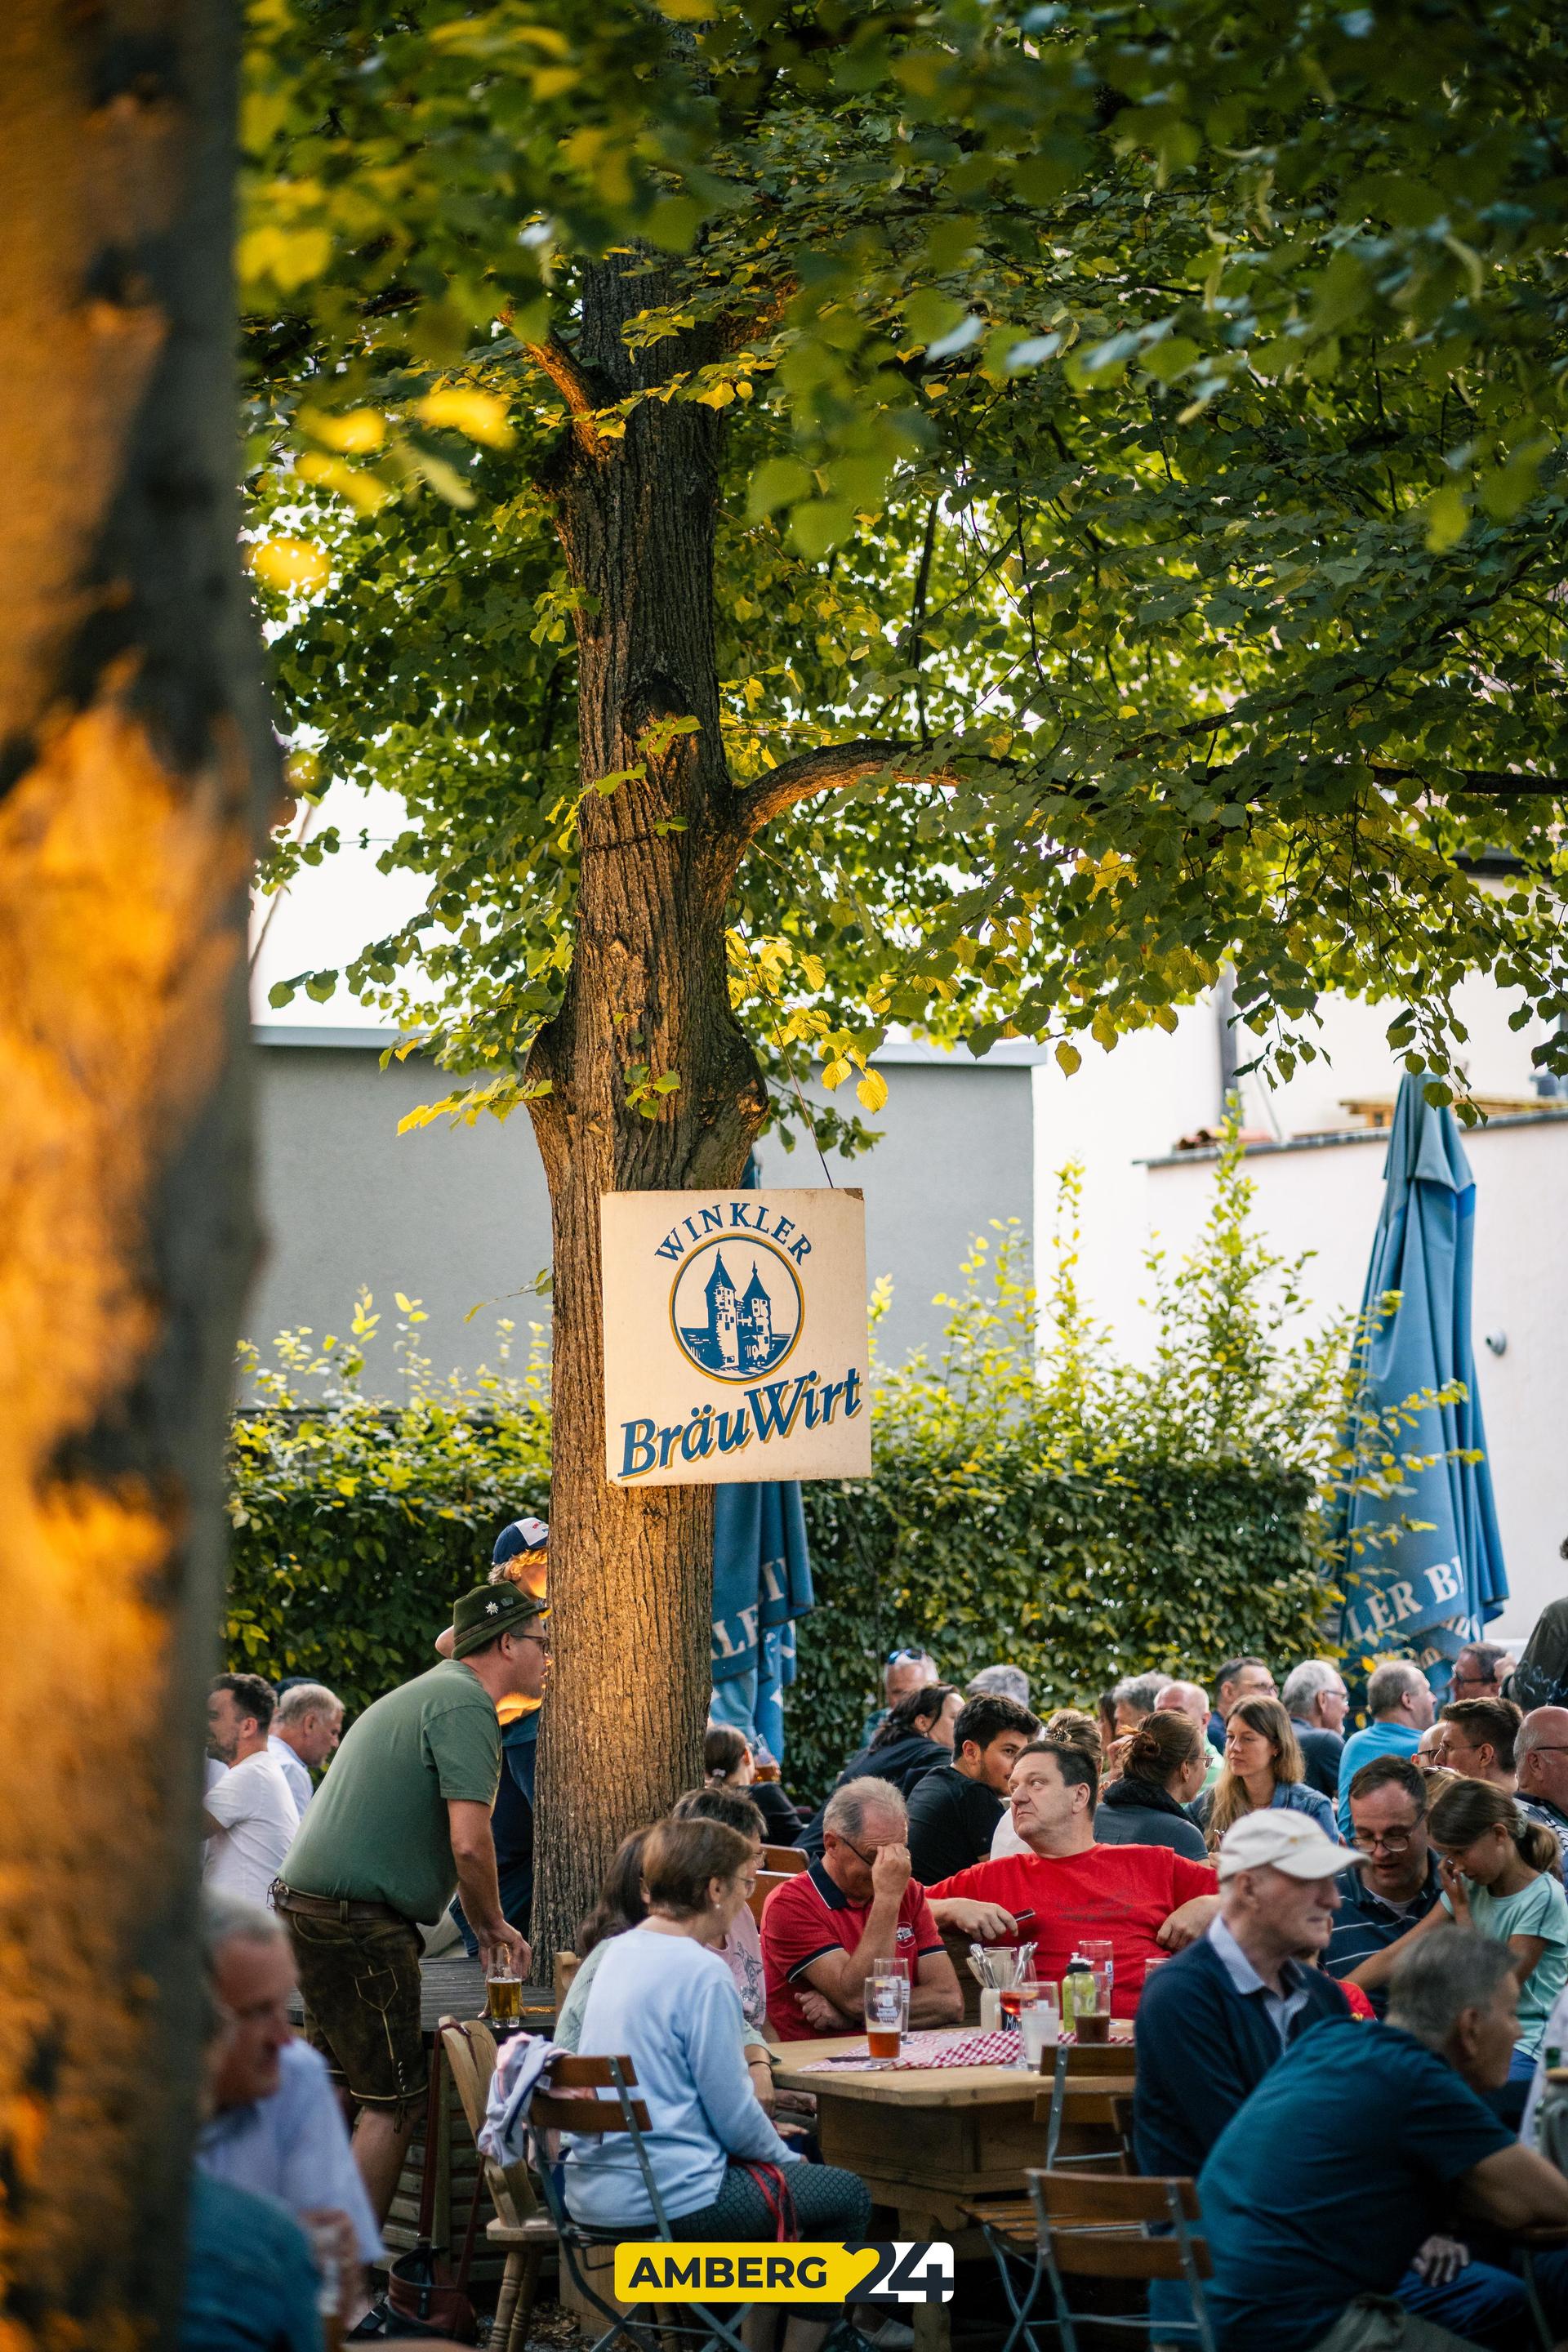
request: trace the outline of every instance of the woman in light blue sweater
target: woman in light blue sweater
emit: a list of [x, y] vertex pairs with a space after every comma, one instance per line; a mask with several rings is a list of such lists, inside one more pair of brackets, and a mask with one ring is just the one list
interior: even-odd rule
[[1198, 1798], [1192, 1810], [1212, 1853], [1233, 1823], [1253, 1809], [1281, 1809], [1300, 1811], [1311, 1819], [1331, 1843], [1343, 1843], [1330, 1800], [1305, 1783], [1302, 1754], [1289, 1717], [1279, 1701], [1262, 1696], [1240, 1700], [1226, 1722], [1224, 1768], [1213, 1788]]
[[[697, 2241], [775, 2240], [777, 2218], [752, 2167], [783, 2169], [804, 2239], [863, 2241], [869, 2227], [869, 2194], [857, 2175], [805, 2162], [777, 2134], [754, 2095], [742, 2054], [744, 2030], [735, 1982], [718, 1950], [755, 1882], [749, 1841], [723, 1824], [700, 1819], [661, 1822], [648, 1834], [642, 1858], [648, 1917], [608, 1944], [595, 1973], [579, 2035], [581, 2054], [629, 2056], [651, 2121], [645, 2145], [674, 2236]], [[596, 2230], [644, 2229], [655, 2221], [628, 2134], [569, 2141], [564, 2180], [565, 2201], [574, 2219]], [[791, 2322], [798, 2342], [811, 2341], [798, 2322]], [[818, 2309], [810, 2315], [826, 2326], [834, 2315]]]

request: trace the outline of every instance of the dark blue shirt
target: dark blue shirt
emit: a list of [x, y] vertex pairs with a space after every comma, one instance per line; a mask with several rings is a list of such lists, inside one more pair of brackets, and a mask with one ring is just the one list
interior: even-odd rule
[[[1335, 1881], [1342, 1901], [1321, 1966], [1331, 1977], [1343, 1979], [1372, 1955], [1390, 1946], [1419, 1922], [1441, 1898], [1438, 1858], [1431, 1854], [1426, 1884], [1410, 1909], [1393, 1907], [1368, 1885], [1361, 1868], [1346, 1869]], [[1387, 1987], [1366, 1988], [1366, 1996], [1381, 2019], [1388, 1999]]]
[[1332, 1800], [1338, 1795], [1341, 1759], [1344, 1744], [1342, 1737], [1324, 1727], [1309, 1725], [1297, 1718], [1290, 1718], [1303, 1758], [1303, 1777], [1308, 1786]]
[[[1139, 2002], [1137, 2080], [1134, 2102], [1134, 2146], [1139, 2172], [1148, 2176], [1194, 2178], [1232, 2116], [1284, 2053], [1279, 2029], [1268, 2010], [1264, 1990], [1240, 1994], [1214, 1945], [1205, 1936], [1150, 1976]], [[1290, 2019], [1286, 2034], [1292, 2042], [1314, 2022], [1349, 2015], [1342, 1989], [1319, 1970], [1286, 1964], [1287, 1990], [1305, 1989], [1307, 2005]]]
[[317, 2279], [308, 2242], [297, 2221], [279, 2204], [198, 2171], [192, 2178], [188, 2215], [185, 2274], [177, 2352], [321, 2352], [321, 2330], [316, 2306]]
[[[1349, 2020], [1316, 2024], [1273, 2068], [1222, 2133], [1199, 2177], [1199, 2197], [1215, 2270], [1207, 2294], [1219, 2352], [1309, 2352], [1360, 2294], [1389, 2294], [1426, 2238], [1450, 2226], [1454, 2185], [1485, 2158], [1514, 2144], [1514, 2137], [1447, 2062], [1399, 2029]], [[1139, 2076], [1145, 2045], [1140, 2030]]]

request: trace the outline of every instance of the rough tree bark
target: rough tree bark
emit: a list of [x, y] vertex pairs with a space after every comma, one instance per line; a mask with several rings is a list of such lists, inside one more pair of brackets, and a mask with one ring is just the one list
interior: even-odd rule
[[277, 787], [237, 553], [230, 259], [236, 20], [226, 0], [11, 0], [0, 16], [0, 443], [7, 467], [0, 514], [0, 1599], [8, 1660], [0, 1684], [0, 1782], [5, 1790], [5, 1864], [0, 1885], [0, 2343], [107, 2351], [171, 2340], [199, 2040], [195, 1910], [202, 1687], [215, 1651], [222, 1580], [222, 1446], [242, 1285], [253, 1254], [244, 1076], [246, 887], [260, 803]]
[[[709, 1685], [712, 1500], [706, 1487], [619, 1490], [604, 1478], [599, 1202], [604, 1192], [736, 1182], [766, 1107], [758, 1067], [728, 1003], [723, 913], [744, 839], [721, 742], [712, 604], [719, 418], [705, 406], [649, 402], [632, 413], [624, 441], [596, 435], [591, 411], [713, 355], [690, 335], [630, 353], [620, 332], [626, 318], [665, 298], [658, 279], [612, 264], [588, 272], [579, 353], [551, 345], [537, 356], [565, 394], [574, 420], [550, 481], [558, 529], [578, 596], [582, 783], [633, 768], [645, 772], [605, 796], [584, 791], [576, 950], [562, 1013], [536, 1042], [528, 1074], [552, 1089], [530, 1104], [552, 1196], [554, 1267], [553, 1436], [552, 1580], [557, 1667], [542, 1731], [539, 1800], [542, 1836], [534, 1943], [542, 1972], [591, 1903], [616, 1843], [696, 1779]], [[627, 1067], [642, 1063], [681, 1082], [653, 1120], [627, 1106]], [[699, 729], [650, 750], [649, 729], [692, 718]]]
[[[767, 1110], [760, 1068], [728, 1003], [726, 906], [742, 858], [760, 828], [795, 803], [879, 772], [926, 773], [930, 758], [906, 743], [859, 740], [803, 753], [742, 792], [730, 780], [721, 741], [714, 628], [714, 557], [721, 416], [700, 404], [649, 400], [630, 412], [624, 439], [598, 433], [595, 414], [717, 358], [717, 333], [700, 330], [628, 352], [622, 329], [637, 312], [675, 301], [679, 288], [636, 255], [586, 271], [578, 348], [553, 340], [531, 354], [565, 399], [569, 425], [546, 482], [578, 603], [582, 847], [574, 959], [561, 1014], [537, 1039], [527, 1073], [551, 1088], [529, 1104], [552, 1194], [554, 1275], [552, 1592], [557, 1667], [542, 1727], [539, 1785], [542, 1853], [534, 1909], [535, 1971], [547, 1979], [552, 1951], [571, 1942], [619, 1839], [696, 1781], [710, 1676], [712, 1496], [708, 1487], [615, 1488], [604, 1476], [599, 1200], [612, 1191], [733, 1185]], [[627, 1101], [629, 1066], [680, 1081], [651, 1120]], [[696, 719], [696, 733], [660, 735], [661, 720]], [[637, 771], [602, 797], [593, 782]]]

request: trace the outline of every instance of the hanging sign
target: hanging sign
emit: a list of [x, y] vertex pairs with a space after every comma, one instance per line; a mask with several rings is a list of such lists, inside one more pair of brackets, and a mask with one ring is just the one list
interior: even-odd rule
[[603, 1196], [601, 1203], [607, 1477], [620, 1485], [718, 1484], [867, 1475], [871, 1466], [863, 1194], [857, 1189], [752, 1191], [630, 1192]]

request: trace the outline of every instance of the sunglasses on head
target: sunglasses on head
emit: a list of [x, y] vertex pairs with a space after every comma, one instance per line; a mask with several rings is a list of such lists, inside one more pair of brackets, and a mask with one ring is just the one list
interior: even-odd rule
[[926, 1654], [922, 1649], [907, 1647], [896, 1649], [889, 1654], [885, 1663], [889, 1665], [906, 1663], [918, 1663], [923, 1660]]

